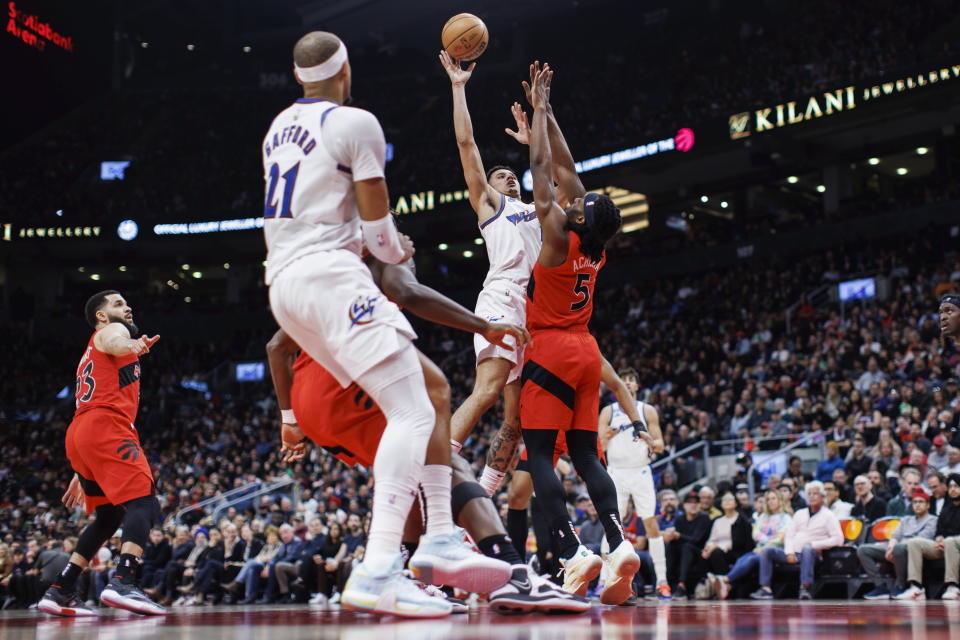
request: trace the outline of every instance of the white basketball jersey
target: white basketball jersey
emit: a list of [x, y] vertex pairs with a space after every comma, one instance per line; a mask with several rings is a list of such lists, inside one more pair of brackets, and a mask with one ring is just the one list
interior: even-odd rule
[[[641, 439], [634, 441], [632, 422], [617, 402], [610, 405], [611, 411], [610, 425], [613, 430], [614, 434], [608, 442], [605, 451], [608, 466], [618, 468], [641, 467], [650, 464], [650, 453], [648, 445]], [[644, 413], [645, 402], [637, 401], [637, 409], [641, 422], [646, 426], [646, 419]]]
[[360, 223], [353, 187], [354, 180], [383, 177], [383, 158], [385, 146], [382, 131], [373, 115], [363, 110], [341, 106], [326, 100], [301, 99], [280, 113], [274, 120], [263, 142], [263, 164], [266, 187], [264, 231], [268, 252], [265, 282], [269, 286], [279, 272], [299, 257], [321, 251], [346, 250], [360, 255], [362, 245]]
[[542, 242], [541, 226], [537, 217], [534, 204], [525, 204], [519, 200], [501, 195], [499, 209], [495, 215], [479, 226], [486, 245], [490, 267], [483, 285], [484, 289], [496, 282], [510, 282], [525, 289], [534, 265], [538, 258]]

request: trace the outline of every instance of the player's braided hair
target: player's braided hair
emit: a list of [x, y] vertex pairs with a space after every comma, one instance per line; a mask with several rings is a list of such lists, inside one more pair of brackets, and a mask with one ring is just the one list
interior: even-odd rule
[[606, 243], [619, 231], [621, 224], [620, 210], [607, 195], [600, 195], [594, 205], [594, 217], [593, 224], [579, 232], [581, 242], [580, 247], [581, 252], [593, 262], [599, 262], [602, 258]]

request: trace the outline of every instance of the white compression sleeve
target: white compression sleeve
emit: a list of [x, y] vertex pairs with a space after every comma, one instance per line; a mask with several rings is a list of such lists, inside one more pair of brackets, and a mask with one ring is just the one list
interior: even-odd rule
[[368, 249], [376, 258], [389, 264], [398, 264], [403, 261], [404, 253], [400, 240], [400, 236], [390, 215], [389, 214], [378, 220], [370, 221], [365, 220], [361, 221], [361, 226], [363, 238]]

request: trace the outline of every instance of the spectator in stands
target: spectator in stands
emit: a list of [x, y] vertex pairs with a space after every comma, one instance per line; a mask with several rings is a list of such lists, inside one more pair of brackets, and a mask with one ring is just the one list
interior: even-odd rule
[[846, 469], [838, 469], [833, 472], [833, 480], [841, 499], [848, 502], [852, 502], [855, 498], [855, 494]]
[[834, 514], [839, 521], [850, 519], [852, 510], [854, 505], [841, 499], [836, 483], [832, 480], [828, 480], [823, 483], [825, 496], [825, 504]]
[[679, 500], [675, 491], [671, 489], [662, 489], [658, 494], [658, 502], [660, 506], [660, 513], [658, 517], [658, 524], [660, 529], [663, 530], [670, 528], [675, 528], [678, 513]]
[[604, 530], [603, 525], [599, 521], [598, 515], [594, 506], [588, 495], [582, 493], [577, 502], [578, 510], [583, 510], [585, 516], [577, 525], [579, 528], [579, 536], [583, 545], [590, 549], [595, 553], [599, 555], [602, 542], [604, 538]]
[[724, 601], [728, 597], [732, 583], [748, 576], [759, 566], [761, 553], [767, 546], [782, 548], [784, 534], [791, 520], [791, 508], [780, 492], [769, 488], [762, 496], [757, 520], [752, 526], [751, 536], [754, 544], [752, 551], [740, 556], [726, 575], [716, 575], [714, 588], [718, 598]]
[[932, 439], [932, 448], [927, 458], [927, 463], [930, 468], [939, 471], [946, 468], [949, 464], [948, 449], [948, 440], [941, 434], [939, 434]]
[[163, 532], [158, 526], [151, 530], [149, 540], [144, 551], [141, 578], [141, 584], [145, 587], [153, 586], [156, 582], [156, 577], [164, 568], [171, 559], [172, 549], [170, 544]]
[[[305, 602], [309, 594], [314, 592], [316, 580], [316, 564], [313, 558], [321, 552], [326, 541], [323, 529], [323, 522], [317, 517], [313, 517], [308, 524], [307, 534], [301, 549], [300, 556], [294, 566], [296, 569], [295, 578], [290, 584], [292, 601]], [[278, 566], [278, 572], [287, 568]]]
[[[347, 548], [343, 541], [342, 527], [338, 522], [334, 522], [329, 525], [322, 547], [312, 558], [315, 569], [314, 573], [316, 590], [310, 600], [310, 604], [326, 604], [334, 591], [342, 588], [349, 574], [348, 565], [342, 562], [347, 556]], [[304, 580], [310, 590], [310, 580], [305, 576]]]
[[833, 479], [833, 474], [836, 469], [845, 469], [845, 464], [843, 460], [839, 455], [840, 447], [836, 441], [831, 440], [825, 444], [825, 452], [826, 458], [818, 464], [816, 476], [816, 480], [823, 482]]
[[858, 433], [853, 440], [853, 445], [845, 461], [845, 468], [848, 474], [855, 478], [860, 475], [864, 475], [868, 472], [873, 461], [866, 453], [866, 445], [864, 437]]
[[743, 554], [749, 554], [754, 545], [751, 522], [739, 511], [737, 499], [732, 492], [727, 491], [721, 495], [720, 502], [722, 515], [713, 520], [710, 533], [701, 555], [708, 567], [708, 577], [714, 585], [714, 589], [719, 592], [718, 576], [725, 575]]
[[684, 498], [682, 515], [677, 517], [674, 526], [663, 532], [668, 562], [668, 576], [671, 568], [675, 573], [667, 579], [674, 584], [673, 599], [687, 599], [687, 578], [693, 575], [692, 570], [700, 556], [710, 532], [711, 522], [707, 514], [703, 512], [698, 494], [692, 490]]
[[953, 446], [947, 448], [948, 464], [943, 468], [938, 470], [947, 475], [960, 473], [960, 448]]
[[192, 592], [193, 578], [199, 566], [204, 563], [212, 548], [209, 542], [209, 530], [203, 527], [198, 527], [194, 533], [194, 545], [179, 571], [166, 572], [164, 576], [164, 592], [165, 596], [162, 601], [166, 603], [162, 606], [168, 606], [173, 603], [176, 596], [178, 605], [186, 604], [187, 598], [179, 595], [184, 593], [183, 588], [187, 588], [188, 592]]
[[[279, 527], [279, 534], [281, 541], [280, 547], [267, 567], [268, 584], [263, 597], [257, 603], [262, 604], [270, 604], [278, 600], [290, 602], [289, 582], [290, 576], [298, 574], [296, 564], [299, 559], [303, 546], [303, 542], [295, 538], [293, 526], [285, 523]], [[282, 573], [277, 571], [280, 564], [284, 565]]]
[[947, 489], [945, 477], [941, 472], [934, 470], [930, 470], [926, 477], [926, 489], [931, 498], [931, 503], [930, 510], [932, 515], [939, 515], [946, 500], [947, 493]]
[[[916, 538], [934, 540], [937, 518], [929, 513], [930, 497], [922, 488], [916, 487], [912, 495], [912, 515], [903, 516], [889, 541], [861, 545], [857, 550], [857, 555], [864, 570], [874, 585], [874, 589], [863, 596], [867, 599], [888, 599], [890, 595], [903, 589], [907, 578], [908, 541]], [[894, 578], [890, 578], [888, 574], [881, 574], [881, 559], [894, 565]]]
[[823, 551], [843, 544], [843, 535], [838, 521], [832, 512], [824, 507], [824, 494], [822, 482], [814, 481], [807, 484], [806, 493], [809, 507], [796, 512], [784, 535], [784, 549], [767, 546], [760, 555], [760, 588], [750, 596], [755, 599], [768, 600], [773, 598], [771, 586], [774, 568], [782, 563], [800, 565], [800, 583], [799, 598], [804, 601], [813, 598], [810, 589], [813, 583], [816, 564], [821, 557]]
[[185, 526], [178, 526], [175, 531], [175, 536], [170, 559], [162, 571], [156, 574], [156, 581], [153, 586], [142, 589], [146, 594], [172, 603], [173, 591], [179, 583], [185, 568], [185, 562], [195, 547], [195, 543], [191, 538], [189, 529]]
[[244, 586], [244, 598], [238, 603], [243, 604], [251, 604], [256, 601], [261, 579], [267, 579], [269, 575], [269, 565], [280, 548], [280, 537], [278, 528], [272, 525], [266, 528], [266, 540], [259, 552], [253, 560], [248, 560], [235, 579], [236, 583]]
[[908, 542], [908, 565], [907, 569], [908, 587], [892, 597], [899, 600], [926, 600], [922, 577], [923, 561], [926, 558], [943, 558], [945, 563], [944, 581], [946, 588], [942, 599], [953, 600], [960, 599], [960, 588], [958, 588], [960, 569], [960, 474], [951, 474], [947, 480], [948, 499], [937, 519], [934, 540], [915, 538]]
[[222, 548], [215, 556], [208, 558], [203, 567], [198, 571], [195, 582], [196, 586], [195, 591], [197, 598], [201, 604], [205, 603], [208, 599], [217, 595], [220, 590], [220, 583], [224, 580], [238, 572], [243, 563], [243, 555], [246, 543], [240, 538], [237, 527], [233, 523], [227, 522], [222, 527]]
[[787, 470], [783, 478], [789, 478], [794, 480], [798, 488], [802, 488], [805, 483], [804, 474], [802, 470], [802, 461], [800, 457], [794, 455], [789, 458]]
[[873, 456], [873, 461], [871, 465], [871, 471], [880, 471], [882, 465], [887, 471], [896, 472], [899, 468], [901, 464], [900, 455], [892, 442], [880, 442], [877, 446], [877, 454]]
[[886, 515], [886, 504], [884, 500], [877, 497], [873, 494], [871, 482], [866, 475], [858, 475], [854, 480], [854, 489], [856, 497], [851, 514], [852, 518], [858, 518], [867, 522], [871, 522]]
[[884, 473], [879, 470], [875, 469], [868, 472], [867, 476], [871, 484], [871, 489], [875, 497], [877, 497], [887, 502], [893, 497], [887, 480]]
[[6, 543], [0, 543], [0, 598], [3, 598], [0, 602], [0, 609], [6, 609], [8, 605], [12, 602], [13, 598], [9, 591], [9, 584], [13, 569], [13, 555], [10, 546]]
[[807, 505], [799, 491], [795, 480], [791, 478], [783, 478], [780, 483], [778, 489], [789, 503], [793, 511], [796, 512]]
[[723, 515], [722, 511], [715, 506], [715, 492], [710, 486], [704, 486], [699, 489], [698, 496], [700, 503], [700, 509], [709, 517], [711, 521]]
[[867, 369], [858, 379], [856, 385], [857, 389], [863, 394], [869, 393], [872, 385], [881, 383], [886, 380], [886, 374], [880, 370], [876, 357], [870, 357], [868, 361]]
[[887, 502], [886, 507], [886, 516], [903, 516], [907, 515], [913, 511], [912, 502], [912, 498], [920, 484], [922, 478], [919, 471], [912, 467], [907, 467], [900, 472], [900, 485], [902, 490], [898, 495]]

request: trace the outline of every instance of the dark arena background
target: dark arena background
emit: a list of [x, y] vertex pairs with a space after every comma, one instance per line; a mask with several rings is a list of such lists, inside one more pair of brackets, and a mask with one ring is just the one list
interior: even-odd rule
[[[960, 354], [943, 321], [942, 295], [960, 289], [960, 3], [956, 0], [755, 0], [487, 0], [461, 4], [437, 0], [169, 0], [62, 2], [4, 2], [2, 131], [0, 165], [0, 638], [531, 638], [960, 638]], [[462, 11], [485, 22], [490, 41], [466, 87], [475, 138], [486, 167], [504, 163], [518, 172], [524, 202], [532, 200], [529, 150], [506, 134], [515, 100], [531, 115], [521, 84], [535, 59], [555, 69], [550, 100], [587, 190], [609, 195], [623, 216], [594, 295], [591, 332], [616, 370], [636, 369], [639, 397], [658, 411], [665, 448], [651, 462], [672, 600], [659, 592], [645, 529], [629, 502], [623, 529], [643, 561], [627, 605], [605, 606], [591, 583], [592, 608], [576, 615], [500, 615], [482, 594], [457, 593], [468, 612], [426, 622], [350, 611], [339, 604], [344, 582], [362, 558], [373, 495], [372, 468], [346, 466], [319, 446], [291, 465], [281, 461], [280, 415], [264, 347], [276, 330], [265, 283], [263, 138], [274, 116], [303, 94], [292, 72], [292, 45], [313, 29], [336, 33], [349, 49], [353, 103], [378, 117], [387, 143], [386, 180], [400, 230], [414, 241], [417, 279], [473, 310], [489, 264], [463, 175], [453, 124], [450, 81], [437, 59], [443, 24]], [[73, 476], [64, 441], [76, 407], [77, 363], [92, 332], [83, 315], [87, 298], [106, 288], [122, 292], [142, 332], [162, 338], [143, 358], [137, 431], [155, 483], [162, 516], [139, 571], [140, 584], [168, 613], [146, 617], [102, 605], [99, 597], [121, 561], [119, 535], [102, 547], [76, 582], [79, 595], [99, 617], [48, 617], [36, 605], [61, 572], [91, 516], [61, 503]], [[802, 587], [797, 565], [763, 550], [772, 504], [781, 512], [779, 535], [803, 536], [811, 482], [844, 535], [810, 551], [814, 580]], [[419, 334], [415, 345], [444, 370], [456, 410], [473, 390], [476, 367], [472, 335], [407, 316]], [[323, 562], [279, 591], [271, 554], [225, 564], [222, 538], [233, 525], [248, 547], [277, 544], [274, 526], [294, 533], [281, 547], [305, 549], [288, 564]], [[585, 546], [598, 552], [604, 529], [576, 471], [560, 465], [567, 508]], [[501, 402], [485, 413], [461, 451], [478, 477], [504, 413]], [[534, 500], [525, 557], [544, 575], [558, 567]], [[749, 544], [711, 555], [725, 517], [754, 532]], [[510, 473], [492, 499], [505, 522], [510, 508]], [[206, 563], [218, 563], [216, 580], [198, 580]], [[938, 518], [918, 534], [919, 508]], [[602, 385], [600, 407], [617, 401]], [[250, 562], [244, 583], [230, 582]], [[753, 553], [763, 562], [735, 564]], [[748, 568], [725, 582], [734, 565]]]

